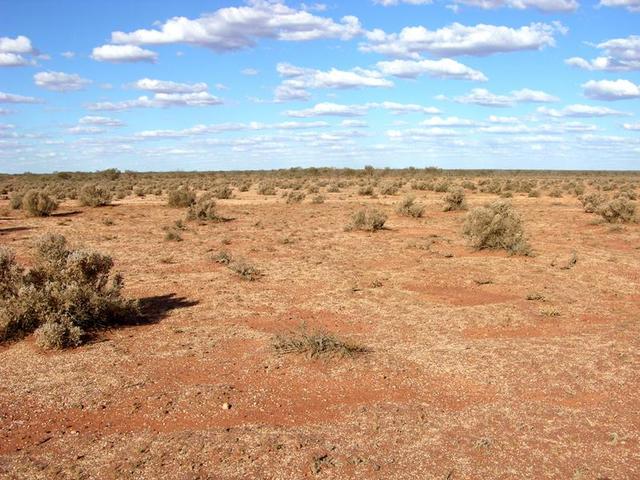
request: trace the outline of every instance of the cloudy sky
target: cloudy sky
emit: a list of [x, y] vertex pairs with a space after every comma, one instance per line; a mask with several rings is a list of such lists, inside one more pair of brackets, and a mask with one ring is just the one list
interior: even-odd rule
[[137, 170], [213, 170], [286, 168], [296, 166], [435, 166], [449, 168], [640, 169], [640, 0], [361, 0], [321, 3], [267, 0], [229, 1], [109, 0], [0, 0], [0, 172], [91, 170], [113, 167]]

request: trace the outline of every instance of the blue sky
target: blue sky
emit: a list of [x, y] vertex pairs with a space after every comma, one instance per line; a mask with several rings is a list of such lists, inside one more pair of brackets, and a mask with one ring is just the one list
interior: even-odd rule
[[322, 3], [283, 1], [156, 1], [0, 0], [0, 172], [94, 170], [112, 167], [137, 170], [217, 170], [287, 168], [297, 166], [400, 167], [592, 169], [640, 169], [640, 0], [398, 0], [368, 0]]

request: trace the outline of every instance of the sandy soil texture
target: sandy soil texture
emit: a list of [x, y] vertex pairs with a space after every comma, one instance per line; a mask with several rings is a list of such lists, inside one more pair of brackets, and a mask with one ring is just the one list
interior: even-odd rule
[[[0, 243], [15, 250], [21, 263], [32, 262], [34, 240], [46, 232], [63, 233], [70, 242], [110, 254], [126, 280], [126, 296], [142, 299], [153, 312], [146, 324], [104, 331], [90, 344], [67, 351], [42, 352], [30, 338], [0, 347], [0, 477], [14, 479], [553, 479], [640, 479], [640, 224], [611, 226], [584, 212], [575, 197], [531, 198], [517, 194], [511, 201], [521, 214], [535, 257], [519, 257], [500, 252], [471, 250], [460, 233], [466, 212], [442, 212], [441, 193], [415, 192], [426, 207], [424, 218], [401, 217], [393, 209], [402, 196], [361, 197], [353, 189], [327, 195], [324, 204], [288, 204], [280, 197], [265, 197], [251, 191], [218, 202], [220, 212], [232, 221], [217, 223], [186, 222], [181, 242], [165, 241], [163, 228], [184, 217], [185, 209], [168, 208], [163, 197], [127, 198], [103, 208], [85, 208], [67, 200], [54, 217], [32, 218], [8, 210], [8, 200], [0, 201]], [[278, 355], [272, 347], [274, 336], [304, 324], [367, 347], [368, 353], [351, 358], [309, 358], [304, 355]], [[344, 230], [352, 213], [364, 205], [374, 205], [389, 214], [385, 229], [374, 233]], [[264, 273], [258, 281], [247, 281], [212, 259], [221, 249], [248, 260]], [[467, 196], [471, 208], [496, 196], [478, 193]]]

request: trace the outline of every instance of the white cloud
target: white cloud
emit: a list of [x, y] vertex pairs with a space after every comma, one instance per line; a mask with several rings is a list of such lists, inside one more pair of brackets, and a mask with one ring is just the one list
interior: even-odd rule
[[348, 120], [343, 120], [340, 124], [341, 127], [350, 128], [364, 128], [368, 127], [368, 123], [364, 121], [360, 120], [346, 119]]
[[86, 86], [90, 84], [92, 80], [85, 79], [77, 74], [70, 74], [59, 72], [47, 71], [34, 74], [34, 82], [39, 87], [54, 91], [62, 92], [83, 90]]
[[640, 70], [640, 36], [632, 35], [630, 37], [611, 39], [596, 45], [597, 48], [603, 50], [604, 55], [591, 60], [587, 60], [580, 57], [572, 57], [564, 61], [567, 64], [579, 68], [592, 71], [627, 71]]
[[42, 103], [42, 101], [34, 97], [24, 96], [0, 92], [0, 103], [28, 103], [33, 104], [38, 103]]
[[368, 42], [360, 45], [360, 50], [366, 52], [373, 52], [396, 57], [408, 57], [419, 58], [422, 52], [444, 57], [460, 55], [469, 55], [484, 56], [502, 52], [508, 52], [526, 50], [539, 50], [548, 46], [555, 46], [555, 40], [554, 35], [558, 33], [566, 33], [566, 29], [557, 21], [551, 24], [535, 23], [518, 28], [483, 24], [468, 26], [457, 23], [433, 31], [421, 26], [403, 28], [399, 33], [388, 34], [381, 30], [375, 30], [367, 33]]
[[625, 123], [624, 125], [623, 123], [623, 127], [625, 130], [634, 131], [640, 131], [640, 123]]
[[99, 116], [85, 116], [80, 119], [78, 123], [81, 125], [106, 126], [111, 127], [117, 127], [125, 125], [121, 120], [109, 117]]
[[327, 71], [298, 67], [285, 63], [279, 63], [276, 68], [280, 76], [287, 78], [275, 89], [275, 100], [279, 102], [291, 100], [307, 100], [310, 96], [306, 89], [321, 89], [325, 88], [346, 89], [366, 87], [376, 88], [393, 86], [393, 82], [384, 78], [380, 72], [359, 68], [355, 68], [349, 71], [340, 70], [333, 68]]
[[67, 129], [67, 133], [78, 135], [85, 135], [100, 134], [105, 132], [106, 130], [102, 128], [95, 126], [85, 126], [80, 125]]
[[38, 55], [38, 52], [33, 47], [29, 38], [25, 36], [21, 35], [15, 38], [5, 37], [0, 37], [0, 67], [12, 67], [34, 65], [35, 63], [32, 59], [26, 59], [24, 55]]
[[630, 114], [605, 107], [594, 106], [579, 104], [573, 104], [559, 110], [557, 109], [549, 109], [545, 107], [540, 107], [536, 110], [542, 114], [556, 118], [569, 117], [593, 117], [616, 116], [625, 116]]
[[165, 93], [169, 94], [174, 93], [194, 93], [206, 91], [208, 90], [208, 85], [202, 82], [193, 84], [178, 83], [170, 81], [165, 81], [147, 78], [143, 78], [135, 82], [132, 87], [137, 89], [149, 91], [156, 93]]
[[598, 6], [615, 7], [622, 7], [626, 9], [631, 12], [640, 12], [640, 0], [601, 0]]
[[319, 103], [310, 108], [301, 110], [289, 110], [284, 113], [291, 117], [299, 117], [301, 118], [319, 116], [341, 116], [345, 117], [362, 116], [369, 110], [375, 108], [387, 110], [394, 114], [417, 113], [436, 114], [441, 113], [439, 109], [432, 107], [427, 107], [416, 104], [408, 104], [386, 101], [385, 102], [361, 104], [362, 105], [347, 105], [331, 103]]
[[487, 77], [481, 72], [466, 66], [452, 59], [445, 58], [437, 60], [404, 60], [382, 61], [377, 63], [377, 67], [385, 74], [405, 78], [415, 78], [423, 74], [439, 78], [446, 78], [463, 79], [477, 81], [488, 81]]
[[470, 127], [476, 125], [476, 122], [472, 120], [456, 117], [455, 116], [443, 117], [435, 116], [420, 122], [420, 125], [424, 126], [435, 127]]
[[158, 54], [152, 51], [140, 48], [139, 46], [127, 45], [105, 45], [94, 48], [90, 57], [96, 61], [118, 63], [143, 62], [154, 62], [157, 60]]
[[246, 76], [256, 76], [259, 74], [259, 70], [258, 70], [254, 68], [246, 68], [242, 70], [241, 69], [241, 73]]
[[505, 7], [522, 10], [532, 8], [544, 12], [573, 12], [579, 7], [579, 3], [575, 0], [455, 0], [456, 3], [469, 6], [478, 7], [484, 9], [495, 9]]
[[75, 57], [75, 52], [71, 51], [66, 51], [62, 53], [61, 56], [67, 59], [71, 59]]
[[318, 116], [361, 116], [365, 114], [367, 110], [367, 106], [357, 105], [344, 105], [326, 102], [324, 103], [319, 103], [310, 108], [301, 110], [289, 110], [284, 113], [291, 117], [302, 118]]
[[473, 90], [467, 95], [455, 97], [454, 100], [458, 103], [469, 104], [473, 104], [490, 107], [510, 107], [517, 103], [547, 103], [559, 101], [559, 99], [545, 92], [528, 89], [524, 89], [513, 91], [508, 95], [496, 95], [485, 89], [478, 88]]
[[611, 101], [638, 98], [640, 98], [640, 86], [633, 83], [627, 80], [620, 79], [618, 80], [603, 80], [597, 81], [591, 80], [582, 85], [586, 97], [593, 99]]
[[338, 24], [330, 18], [313, 15], [307, 11], [292, 8], [279, 1], [265, 0], [252, 0], [248, 6], [222, 8], [194, 19], [183, 17], [173, 17], [155, 29], [141, 29], [128, 33], [116, 31], [112, 33], [111, 42], [116, 44], [135, 45], [188, 44], [202, 46], [218, 52], [232, 51], [253, 47], [259, 38], [268, 38], [289, 41], [303, 41], [327, 38], [334, 38], [348, 40], [360, 34], [362, 30], [358, 18], [351, 16], [343, 17]]
[[165, 108], [174, 106], [189, 107], [201, 107], [222, 104], [222, 100], [214, 96], [207, 92], [198, 92], [196, 93], [177, 94], [157, 93], [153, 97], [143, 96], [136, 99], [118, 102], [100, 102], [87, 105], [88, 110], [118, 111], [127, 110], [135, 108]]

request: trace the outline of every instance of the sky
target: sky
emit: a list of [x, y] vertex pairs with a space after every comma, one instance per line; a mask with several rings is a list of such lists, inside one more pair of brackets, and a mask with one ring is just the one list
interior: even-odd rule
[[640, 0], [363, 0], [319, 3], [290, 1], [118, 0], [0, 0], [0, 172], [94, 171], [109, 168], [140, 171], [245, 170], [319, 166], [362, 168], [366, 164], [374, 167], [640, 170]]

